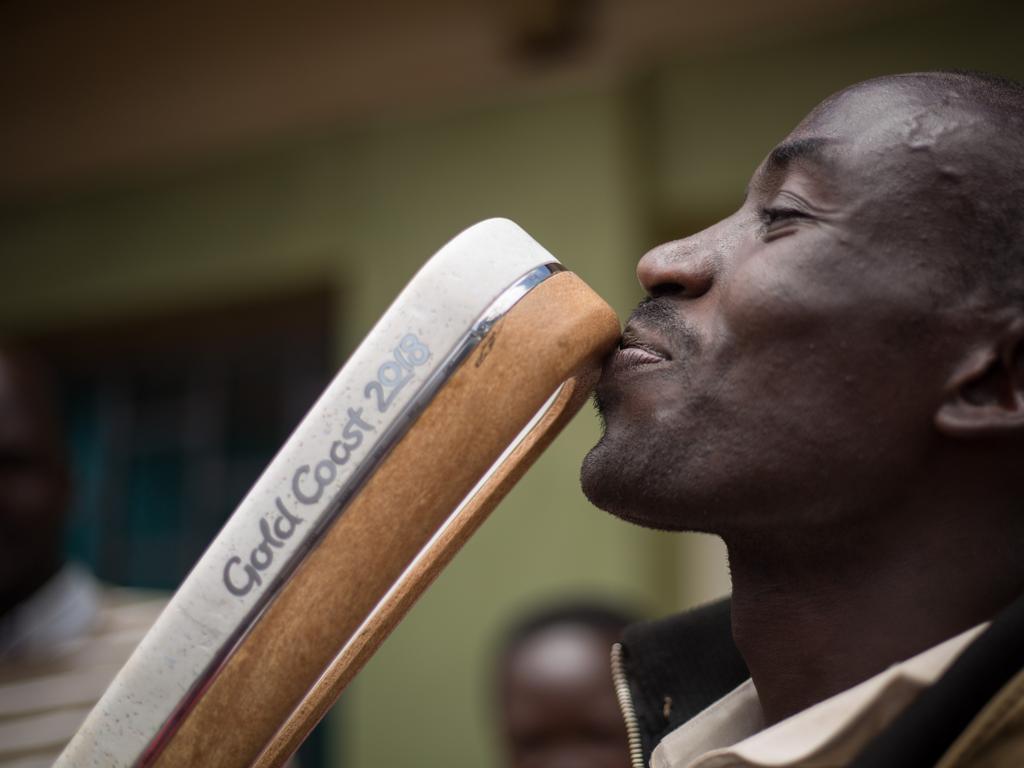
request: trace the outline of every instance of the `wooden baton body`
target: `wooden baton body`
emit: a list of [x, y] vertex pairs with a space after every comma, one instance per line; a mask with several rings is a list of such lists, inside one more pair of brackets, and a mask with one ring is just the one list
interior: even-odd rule
[[608, 305], [514, 224], [501, 219], [484, 221], [455, 238], [420, 271], [303, 421], [197, 565], [61, 757], [57, 765], [277, 766], [286, 760], [441, 569], [583, 403], [596, 380], [600, 362], [619, 336], [618, 321]]

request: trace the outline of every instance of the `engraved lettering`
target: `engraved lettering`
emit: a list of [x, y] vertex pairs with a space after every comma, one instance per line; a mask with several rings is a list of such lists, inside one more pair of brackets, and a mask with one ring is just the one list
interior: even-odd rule
[[300, 488], [300, 480], [303, 475], [310, 473], [310, 469], [309, 465], [303, 465], [298, 468], [293, 476], [292, 483], [292, 491], [298, 501], [306, 505], [314, 504], [320, 499], [323, 493], [323, 486], [318, 486], [316, 493], [312, 495], [308, 495]]
[[271, 547], [278, 548], [283, 547], [283, 542], [273, 537], [271, 533], [269, 522], [264, 518], [260, 520], [259, 527], [263, 537], [263, 541], [253, 549], [250, 555], [250, 563], [258, 570], [262, 571], [269, 567], [272, 563], [275, 556]]
[[367, 399], [376, 394], [377, 410], [382, 413], [387, 410], [398, 393], [414, 376], [413, 368], [423, 364], [429, 359], [430, 351], [414, 334], [406, 334], [393, 351], [394, 360], [383, 363], [378, 369], [377, 379], [365, 385], [364, 394]]
[[480, 346], [476, 358], [474, 367], [478, 368], [483, 364], [495, 345], [500, 328], [500, 324], [493, 327]]
[[401, 388], [411, 377], [411, 371], [406, 370], [396, 362], [388, 362], [381, 365], [378, 371], [378, 380], [386, 387]]
[[386, 410], [390, 402], [390, 398], [385, 398], [384, 389], [378, 381], [375, 380], [368, 383], [363, 391], [366, 398], [370, 398], [372, 393], [376, 393], [377, 397], [377, 410], [382, 413]]
[[254, 586], [261, 586], [262, 580], [256, 571], [251, 566], [247, 565], [242, 569], [247, 574], [248, 579], [245, 583], [241, 585], [232, 578], [232, 568], [237, 565], [241, 565], [242, 561], [239, 556], [233, 556], [226, 563], [223, 573], [223, 580], [225, 585], [229, 592], [237, 596], [244, 596], [250, 592]]
[[[334, 463], [340, 466], [344, 465], [349, 459], [351, 452], [348, 446], [339, 440], [333, 443], [329, 452], [329, 456]], [[339, 449], [343, 452], [344, 453], [339, 453]]]
[[335, 463], [329, 460], [323, 460], [317, 464], [314, 475], [317, 482], [320, 486], [319, 494], [322, 494], [324, 488], [330, 484], [336, 478], [337, 468]]
[[[289, 513], [279, 497], [275, 500], [277, 508], [280, 513], [280, 517], [275, 520], [273, 528], [274, 532], [279, 539], [286, 540], [292, 536], [297, 526], [301, 524], [303, 520], [297, 516]], [[282, 523], [287, 523], [287, 530], [282, 528]]]
[[419, 366], [425, 364], [430, 356], [430, 350], [413, 334], [406, 334], [400, 342], [399, 349], [413, 366]]
[[[373, 426], [366, 422], [362, 417], [362, 408], [357, 408], [349, 407], [347, 412], [349, 420], [344, 429], [343, 436], [348, 437], [349, 429], [354, 426], [366, 431], [374, 431]], [[358, 433], [359, 438], [361, 443], [362, 434]], [[358, 446], [351, 446], [354, 448]]]
[[357, 409], [350, 407], [348, 411], [349, 419], [344, 428], [342, 433], [344, 440], [334, 441], [328, 454], [334, 463], [341, 466], [347, 462], [352, 452], [360, 447], [363, 441], [363, 431], [373, 431], [373, 427], [362, 418], [362, 408]]
[[[317, 504], [338, 478], [338, 468], [347, 464], [355, 452], [363, 446], [367, 434], [376, 428], [363, 417], [363, 407], [350, 407], [346, 409], [347, 420], [342, 428], [341, 438], [332, 442], [325, 457], [314, 465], [304, 464], [296, 468], [291, 478], [291, 489], [296, 501], [305, 506]], [[239, 556], [232, 556], [226, 563], [222, 574], [224, 583], [230, 594], [244, 596], [264, 583], [260, 574], [274, 563], [276, 549], [282, 548], [304, 521], [303, 517], [289, 510], [279, 495], [274, 501], [278, 515], [272, 518], [261, 518], [258, 525], [261, 538], [249, 553], [248, 564]], [[415, 377], [415, 369], [430, 360], [430, 349], [412, 333], [404, 335], [392, 352], [392, 358], [378, 366], [377, 377], [366, 384], [363, 391], [366, 399], [376, 395], [377, 410], [382, 413], [391, 405], [399, 391]]]

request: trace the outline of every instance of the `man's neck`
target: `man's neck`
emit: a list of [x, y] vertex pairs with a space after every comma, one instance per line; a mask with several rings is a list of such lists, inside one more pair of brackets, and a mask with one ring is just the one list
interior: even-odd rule
[[883, 541], [862, 530], [856, 543], [852, 534], [832, 550], [800, 551], [783, 541], [776, 547], [745, 541], [743, 537], [727, 540], [733, 582], [732, 617], [735, 640], [756, 685], [767, 724], [775, 723], [850, 687], [991, 617], [1024, 591], [1024, 567], [1009, 532], [962, 523], [956, 532], [938, 519], [903, 533], [889, 530]]

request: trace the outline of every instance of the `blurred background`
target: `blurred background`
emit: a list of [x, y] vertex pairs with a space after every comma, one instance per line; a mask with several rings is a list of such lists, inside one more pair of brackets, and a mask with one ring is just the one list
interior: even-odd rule
[[[9, 0], [0, 4], [0, 336], [28, 340], [52, 360], [58, 374], [76, 479], [67, 551], [112, 584], [173, 589], [327, 381], [421, 263], [455, 233], [478, 220], [500, 214], [518, 222], [625, 315], [640, 296], [632, 268], [646, 248], [703, 228], [739, 205], [747, 177], [767, 150], [827, 93], [870, 76], [917, 69], [972, 68], [1024, 79], [1024, 3], [863, 0], [721, 0], [711, 3], [658, 0], [380, 0], [375, 3], [247, 0], [163, 3]], [[471, 541], [345, 694], [303, 757], [305, 766], [497, 765], [491, 670], [498, 633], [514, 616], [539, 602], [570, 594], [610, 600], [654, 617], [727, 592], [724, 556], [712, 540], [638, 530], [590, 508], [578, 488], [578, 463], [599, 432], [587, 408]]]

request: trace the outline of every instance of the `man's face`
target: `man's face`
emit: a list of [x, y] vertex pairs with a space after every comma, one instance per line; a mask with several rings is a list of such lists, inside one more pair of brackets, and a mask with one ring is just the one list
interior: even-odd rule
[[[945, 115], [908, 83], [864, 83], [820, 104], [766, 159], [753, 174], [743, 206], [731, 216], [697, 235], [657, 247], [642, 258], [636, 272], [648, 296], [628, 322], [620, 350], [608, 361], [597, 394], [606, 425], [605, 435], [583, 462], [583, 488], [594, 503], [624, 518], [656, 527], [717, 532], [791, 522], [823, 524], [901, 492], [929, 449], [934, 415], [951, 365], [952, 322], [937, 307], [942, 289], [938, 262], [954, 221], [947, 215], [956, 198], [957, 150], [969, 126], [953, 113]], [[772, 512], [791, 509], [814, 510], [809, 519], [789, 520]]]
[[53, 567], [60, 551], [60, 537], [68, 490], [68, 480], [53, 410], [39, 381], [24, 364], [0, 351], [0, 527], [4, 531], [0, 541], [0, 594], [20, 590], [43, 570]]
[[608, 659], [610, 647], [614, 641], [613, 633], [578, 624], [559, 624], [544, 629], [524, 639], [503, 661], [500, 673], [499, 690], [500, 727], [508, 764], [512, 768], [626, 768], [629, 764], [628, 739], [616, 697]]

